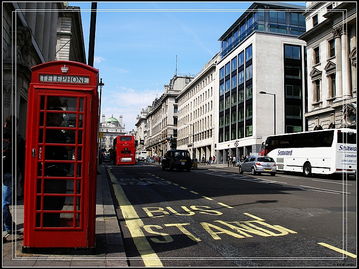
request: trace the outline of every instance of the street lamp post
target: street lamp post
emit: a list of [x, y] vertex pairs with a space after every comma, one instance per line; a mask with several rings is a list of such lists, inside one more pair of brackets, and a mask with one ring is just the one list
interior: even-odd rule
[[274, 99], [274, 120], [273, 118], [274, 124], [274, 135], [276, 135], [276, 94], [272, 93], [270, 93], [263, 91], [258, 92], [261, 94], [273, 95]]

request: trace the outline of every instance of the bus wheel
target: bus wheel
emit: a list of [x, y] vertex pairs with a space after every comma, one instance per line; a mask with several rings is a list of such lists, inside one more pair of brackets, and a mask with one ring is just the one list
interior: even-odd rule
[[304, 176], [308, 177], [309, 176], [311, 175], [311, 164], [308, 162], [306, 162], [303, 167], [303, 172]]

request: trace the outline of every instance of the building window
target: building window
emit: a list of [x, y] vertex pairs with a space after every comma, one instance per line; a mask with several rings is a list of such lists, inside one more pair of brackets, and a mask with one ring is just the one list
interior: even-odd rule
[[297, 99], [301, 99], [301, 89], [300, 85], [285, 85], [286, 91], [286, 97], [288, 98]]
[[247, 104], [246, 109], [246, 119], [248, 119], [252, 118], [252, 104]]
[[321, 100], [320, 97], [320, 80], [316, 80], [314, 81], [313, 96], [313, 101], [315, 102], [319, 102]]
[[238, 56], [238, 65], [239, 67], [243, 65], [244, 63], [244, 54], [242, 51]]
[[330, 74], [328, 78], [329, 80], [329, 95], [331, 98], [335, 98], [336, 96], [336, 78], [335, 74], [331, 74], [331, 76]]
[[301, 106], [299, 105], [286, 105], [286, 118], [295, 119], [301, 119]]
[[247, 125], [245, 129], [246, 129], [246, 135], [245, 133], [246, 137], [251, 136], [252, 136], [253, 132], [253, 126], [251, 125]]
[[245, 61], [246, 60], [247, 61], [251, 59], [252, 59], [252, 45], [251, 45], [245, 49], [246, 57]]
[[286, 66], [285, 69], [285, 78], [292, 79], [301, 79], [301, 66]]
[[284, 48], [285, 50], [285, 58], [287, 59], [291, 59], [300, 60], [301, 58], [301, 53], [300, 51], [301, 47], [299, 46], [287, 45], [286, 44]]
[[229, 79], [225, 81], [225, 92], [229, 91], [230, 89], [230, 80]]
[[240, 90], [239, 92], [238, 90], [238, 103], [240, 103], [244, 101], [244, 90]]
[[231, 78], [232, 82], [232, 89], [237, 87], [237, 75], [232, 76], [232, 80]]
[[314, 51], [314, 64], [316, 64], [320, 63], [320, 54], [319, 47], [315, 47], [313, 51]]
[[244, 83], [244, 71], [243, 70], [239, 72], [238, 75], [238, 83], [239, 85], [243, 83]]
[[246, 80], [247, 82], [250, 78], [251, 80], [253, 76], [253, 72], [252, 65], [248, 66], [245, 70], [246, 74]]
[[225, 66], [225, 76], [229, 75], [230, 73], [230, 63], [227, 63]]
[[328, 41], [329, 51], [329, 57], [331, 57], [335, 56], [335, 39], [330, 40]]
[[313, 26], [316, 26], [318, 23], [318, 15], [317, 14], [312, 17]]
[[232, 106], [236, 104], [237, 100], [237, 93], [236, 92], [232, 92], [231, 97], [231, 104]]
[[246, 87], [246, 94], [245, 92], [246, 96], [246, 100], [251, 99], [253, 95], [252, 85], [250, 85]]
[[224, 68], [223, 66], [220, 70], [220, 79], [221, 81], [224, 77]]
[[237, 70], [237, 57], [234, 57], [231, 61], [231, 70], [232, 72]]
[[223, 95], [224, 93], [224, 83], [222, 82], [219, 87], [220, 95]]

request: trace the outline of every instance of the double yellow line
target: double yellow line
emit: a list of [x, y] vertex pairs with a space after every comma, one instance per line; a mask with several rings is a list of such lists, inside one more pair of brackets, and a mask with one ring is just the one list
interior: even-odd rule
[[114, 191], [119, 204], [123, 216], [128, 229], [132, 237], [138, 251], [146, 267], [163, 267], [162, 262], [152, 248], [141, 229], [144, 225], [144, 224], [137, 214], [134, 208], [129, 201], [120, 185], [116, 184], [116, 178], [112, 173], [110, 169], [108, 169], [108, 172], [114, 187]]

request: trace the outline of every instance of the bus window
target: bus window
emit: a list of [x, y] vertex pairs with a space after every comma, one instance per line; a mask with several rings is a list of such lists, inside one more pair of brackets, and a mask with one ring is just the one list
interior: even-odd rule
[[356, 135], [355, 133], [339, 132], [338, 131], [338, 135], [337, 142], [339, 143], [356, 144]]

